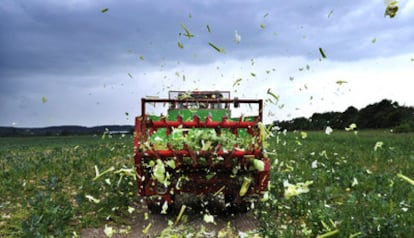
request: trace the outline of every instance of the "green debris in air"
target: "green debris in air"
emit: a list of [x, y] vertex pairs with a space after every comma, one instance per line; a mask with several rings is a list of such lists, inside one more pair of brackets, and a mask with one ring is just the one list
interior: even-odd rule
[[47, 102], [47, 98], [44, 96], [42, 96], [41, 101], [42, 99], [42, 103], [46, 103]]
[[280, 97], [272, 92], [271, 91], [270, 87], [267, 91], [267, 95], [268, 94], [274, 98], [276, 103], [277, 101], [278, 103], [279, 98]]
[[341, 85], [349, 82], [346, 81], [344, 80], [338, 80], [337, 79], [336, 84]]
[[390, 18], [394, 18], [399, 8], [398, 3], [398, 1], [389, 1], [388, 4], [386, 3], [387, 4], [386, 7], [384, 15], [384, 17], [389, 16]]
[[249, 177], [244, 177], [243, 180], [243, 182], [239, 192], [240, 197], [243, 197], [247, 192], [249, 188], [252, 181], [253, 180]]
[[322, 58], [326, 58], [326, 55], [323, 49], [321, 48], [319, 48], [319, 51], [322, 57]]
[[211, 29], [209, 25], [207, 23], [206, 27], [208, 32], [211, 33]]
[[222, 48], [217, 47], [217, 46], [210, 42], [208, 42], [209, 45], [217, 51], [217, 52], [222, 53], [224, 52], [224, 49]]
[[102, 10], [101, 8], [101, 13], [106, 13], [108, 10], [108, 8], [103, 8]]
[[237, 79], [233, 84], [233, 87], [240, 85], [240, 84], [242, 80], [242, 78]]
[[185, 35], [184, 33], [183, 35], [189, 38], [195, 37], [194, 36], [194, 35], [190, 33], [190, 32], [186, 26], [182, 23], [180, 23], [180, 25], [183, 29], [185, 31]]
[[179, 40], [177, 43], [179, 48], [182, 49], [184, 48], [184, 46]]

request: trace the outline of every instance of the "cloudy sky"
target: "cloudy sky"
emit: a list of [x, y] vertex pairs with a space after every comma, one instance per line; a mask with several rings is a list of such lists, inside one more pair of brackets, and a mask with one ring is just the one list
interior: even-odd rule
[[[0, 126], [37, 127], [56, 125], [80, 125], [89, 126], [111, 124], [133, 124], [134, 116], [140, 114], [140, 98], [146, 96], [166, 97], [169, 90], [230, 90], [232, 95], [241, 98], [271, 98], [269, 91], [279, 96], [279, 102], [272, 104], [268, 102], [265, 109], [266, 121], [290, 119], [299, 116], [310, 116], [314, 112], [343, 111], [350, 105], [360, 108], [387, 98], [408, 106], [414, 106], [413, 88], [414, 60], [414, 0], [401, 0], [398, 4], [399, 8], [394, 18], [384, 17], [386, 5], [383, 0], [315, 0], [311, 1], [295, 0], [290, 1], [272, 0], [151, 0], [1, 0], [0, 5]], [[219, 53], [210, 43], [224, 51]], [[192, 35], [187, 37], [186, 30]], [[325, 54], [324, 59], [319, 49]]]

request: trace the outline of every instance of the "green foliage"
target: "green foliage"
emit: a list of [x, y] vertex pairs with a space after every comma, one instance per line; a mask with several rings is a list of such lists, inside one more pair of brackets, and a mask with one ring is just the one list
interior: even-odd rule
[[[129, 168], [133, 168], [132, 149], [133, 140], [131, 136], [113, 136], [104, 140], [97, 136], [74, 136], [72, 137], [38, 137], [0, 138], [0, 206], [2, 210], [2, 220], [0, 220], [0, 237], [68, 237], [79, 231], [82, 227], [99, 226], [111, 221], [120, 224], [125, 224], [130, 222], [124, 219], [128, 213], [128, 208], [137, 202], [135, 171]], [[114, 170], [96, 179], [95, 165], [102, 171], [114, 165]], [[98, 204], [88, 200], [88, 195], [92, 196], [100, 201]]]
[[48, 180], [43, 179], [40, 181], [41, 189], [36, 191], [33, 197], [29, 198], [26, 205], [26, 209], [32, 210], [30, 216], [22, 222], [23, 237], [41, 237], [45, 235], [54, 236], [61, 236], [65, 235], [65, 230], [73, 216], [71, 204], [70, 203], [63, 193], [60, 193], [61, 187], [61, 181], [54, 175], [47, 179]]
[[[414, 160], [414, 152], [409, 148], [414, 148], [414, 134], [394, 134], [376, 131], [361, 131], [357, 134], [350, 132], [339, 132], [335, 131], [329, 135], [319, 132], [308, 132], [305, 140], [299, 133], [289, 133], [285, 135], [279, 132], [271, 142], [271, 146], [278, 153], [272, 154], [272, 174], [269, 201], [260, 204], [258, 214], [261, 221], [261, 231], [265, 236], [274, 237], [315, 237], [319, 235], [336, 233], [340, 237], [348, 237], [356, 233], [360, 237], [403, 237], [414, 232], [414, 219], [412, 215], [412, 208], [414, 201], [414, 186], [399, 177], [398, 172], [412, 175]], [[284, 197], [285, 189], [283, 185], [286, 180], [292, 183], [304, 182], [310, 180], [314, 182], [309, 187], [310, 191], [288, 199]], [[384, 142], [382, 146], [374, 149], [378, 141]]]
[[401, 133], [414, 132], [414, 120], [410, 121], [405, 121], [400, 124], [401, 125], [396, 126], [394, 131], [398, 133]]
[[[414, 133], [398, 134], [379, 131], [358, 131], [358, 133], [334, 130], [330, 135], [320, 132], [284, 133], [275, 130], [271, 132], [276, 136], [268, 140], [268, 154], [272, 161], [271, 185], [267, 194], [268, 200], [255, 204], [257, 217], [260, 221], [259, 229], [263, 237], [310, 237], [335, 235], [339, 237], [402, 237], [413, 233], [414, 219], [412, 212], [414, 205], [414, 186], [400, 175], [402, 174], [413, 180], [414, 150]], [[99, 136], [77, 136], [75, 137], [48, 137], [0, 138], [0, 206], [2, 213], [0, 224], [0, 237], [69, 237], [86, 227], [101, 227], [109, 223], [120, 225], [129, 223], [129, 208], [134, 207], [139, 201], [133, 167], [132, 149], [133, 141], [131, 136], [113, 136], [104, 140]], [[310, 191], [296, 194], [288, 199], [285, 195], [287, 183], [294, 184], [307, 184]], [[169, 228], [183, 230], [182, 234], [200, 234], [200, 231], [188, 230], [182, 225]]]

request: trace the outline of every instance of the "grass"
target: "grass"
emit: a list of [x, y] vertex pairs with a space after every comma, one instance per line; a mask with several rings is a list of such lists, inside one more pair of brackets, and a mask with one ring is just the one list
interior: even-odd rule
[[[0, 231], [0, 237], [40, 237], [48, 235], [57, 236], [69, 236], [83, 227], [100, 226], [106, 221], [124, 222], [123, 218], [128, 206], [137, 200], [136, 191], [136, 183], [133, 178], [115, 172], [123, 168], [133, 168], [132, 149], [132, 137], [112, 137], [104, 140], [100, 137], [84, 136], [75, 136], [73, 137], [37, 137], [15, 138], [0, 138], [0, 192], [1, 196], [0, 205], [1, 210]], [[114, 170], [109, 180], [93, 180], [96, 175], [95, 165], [100, 172], [114, 165]], [[87, 195], [100, 199], [99, 203], [89, 202]]]
[[[272, 164], [272, 176], [269, 191], [269, 199], [256, 205], [256, 214], [261, 223], [259, 230], [262, 236], [276, 237], [407, 237], [414, 232], [414, 186], [396, 175], [400, 173], [414, 179], [414, 134], [393, 134], [386, 131], [375, 131], [354, 132], [336, 131], [329, 135], [322, 132], [290, 132], [285, 134], [281, 132], [274, 132], [275, 136], [269, 139]], [[127, 224], [128, 208], [138, 202], [135, 179], [129, 173], [133, 167], [133, 138], [129, 135], [112, 137], [90, 136], [0, 138], [0, 237], [37, 237], [50, 236], [69, 237], [79, 233], [80, 229], [87, 227], [102, 227], [109, 222], [120, 224]], [[287, 183], [294, 184], [312, 181], [308, 191], [289, 198], [284, 197]], [[101, 175], [108, 168], [108, 173]]]
[[[363, 131], [356, 134], [352, 132], [335, 132], [330, 135], [319, 132], [277, 134], [278, 140], [272, 140], [272, 148], [276, 148], [276, 154], [272, 156], [274, 161], [272, 177], [271, 198], [268, 202], [263, 203], [259, 212], [262, 223], [262, 232], [270, 236], [293, 237], [314, 237], [320, 235], [336, 235], [340, 237], [406, 237], [414, 232], [414, 218], [412, 214], [414, 198], [414, 187], [396, 175], [400, 173], [413, 177], [414, 155], [414, 134], [393, 134], [381, 131]], [[289, 199], [284, 198], [283, 180], [292, 183], [308, 181], [313, 181], [309, 192]]]

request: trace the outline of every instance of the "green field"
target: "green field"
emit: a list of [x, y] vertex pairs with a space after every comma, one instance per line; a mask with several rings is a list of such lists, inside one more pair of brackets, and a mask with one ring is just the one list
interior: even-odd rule
[[[363, 237], [408, 237], [414, 233], [414, 185], [408, 178], [414, 179], [414, 134], [394, 134], [384, 131], [361, 131], [356, 134], [354, 132], [336, 131], [329, 135], [322, 132], [289, 132], [285, 134], [274, 130], [274, 136], [269, 139], [269, 155], [272, 159], [272, 177], [267, 200], [255, 205], [255, 213], [261, 224], [258, 230], [262, 236], [275, 237]], [[131, 135], [111, 137], [87, 136], [0, 138], [0, 237], [41, 237], [46, 236], [67, 237], [76, 236], [84, 227], [102, 227], [106, 224], [128, 224], [128, 217], [131, 210], [140, 200], [137, 194], [133, 171], [133, 143]], [[291, 186], [303, 183], [308, 185], [301, 188]], [[291, 197], [286, 193], [294, 191]]]

